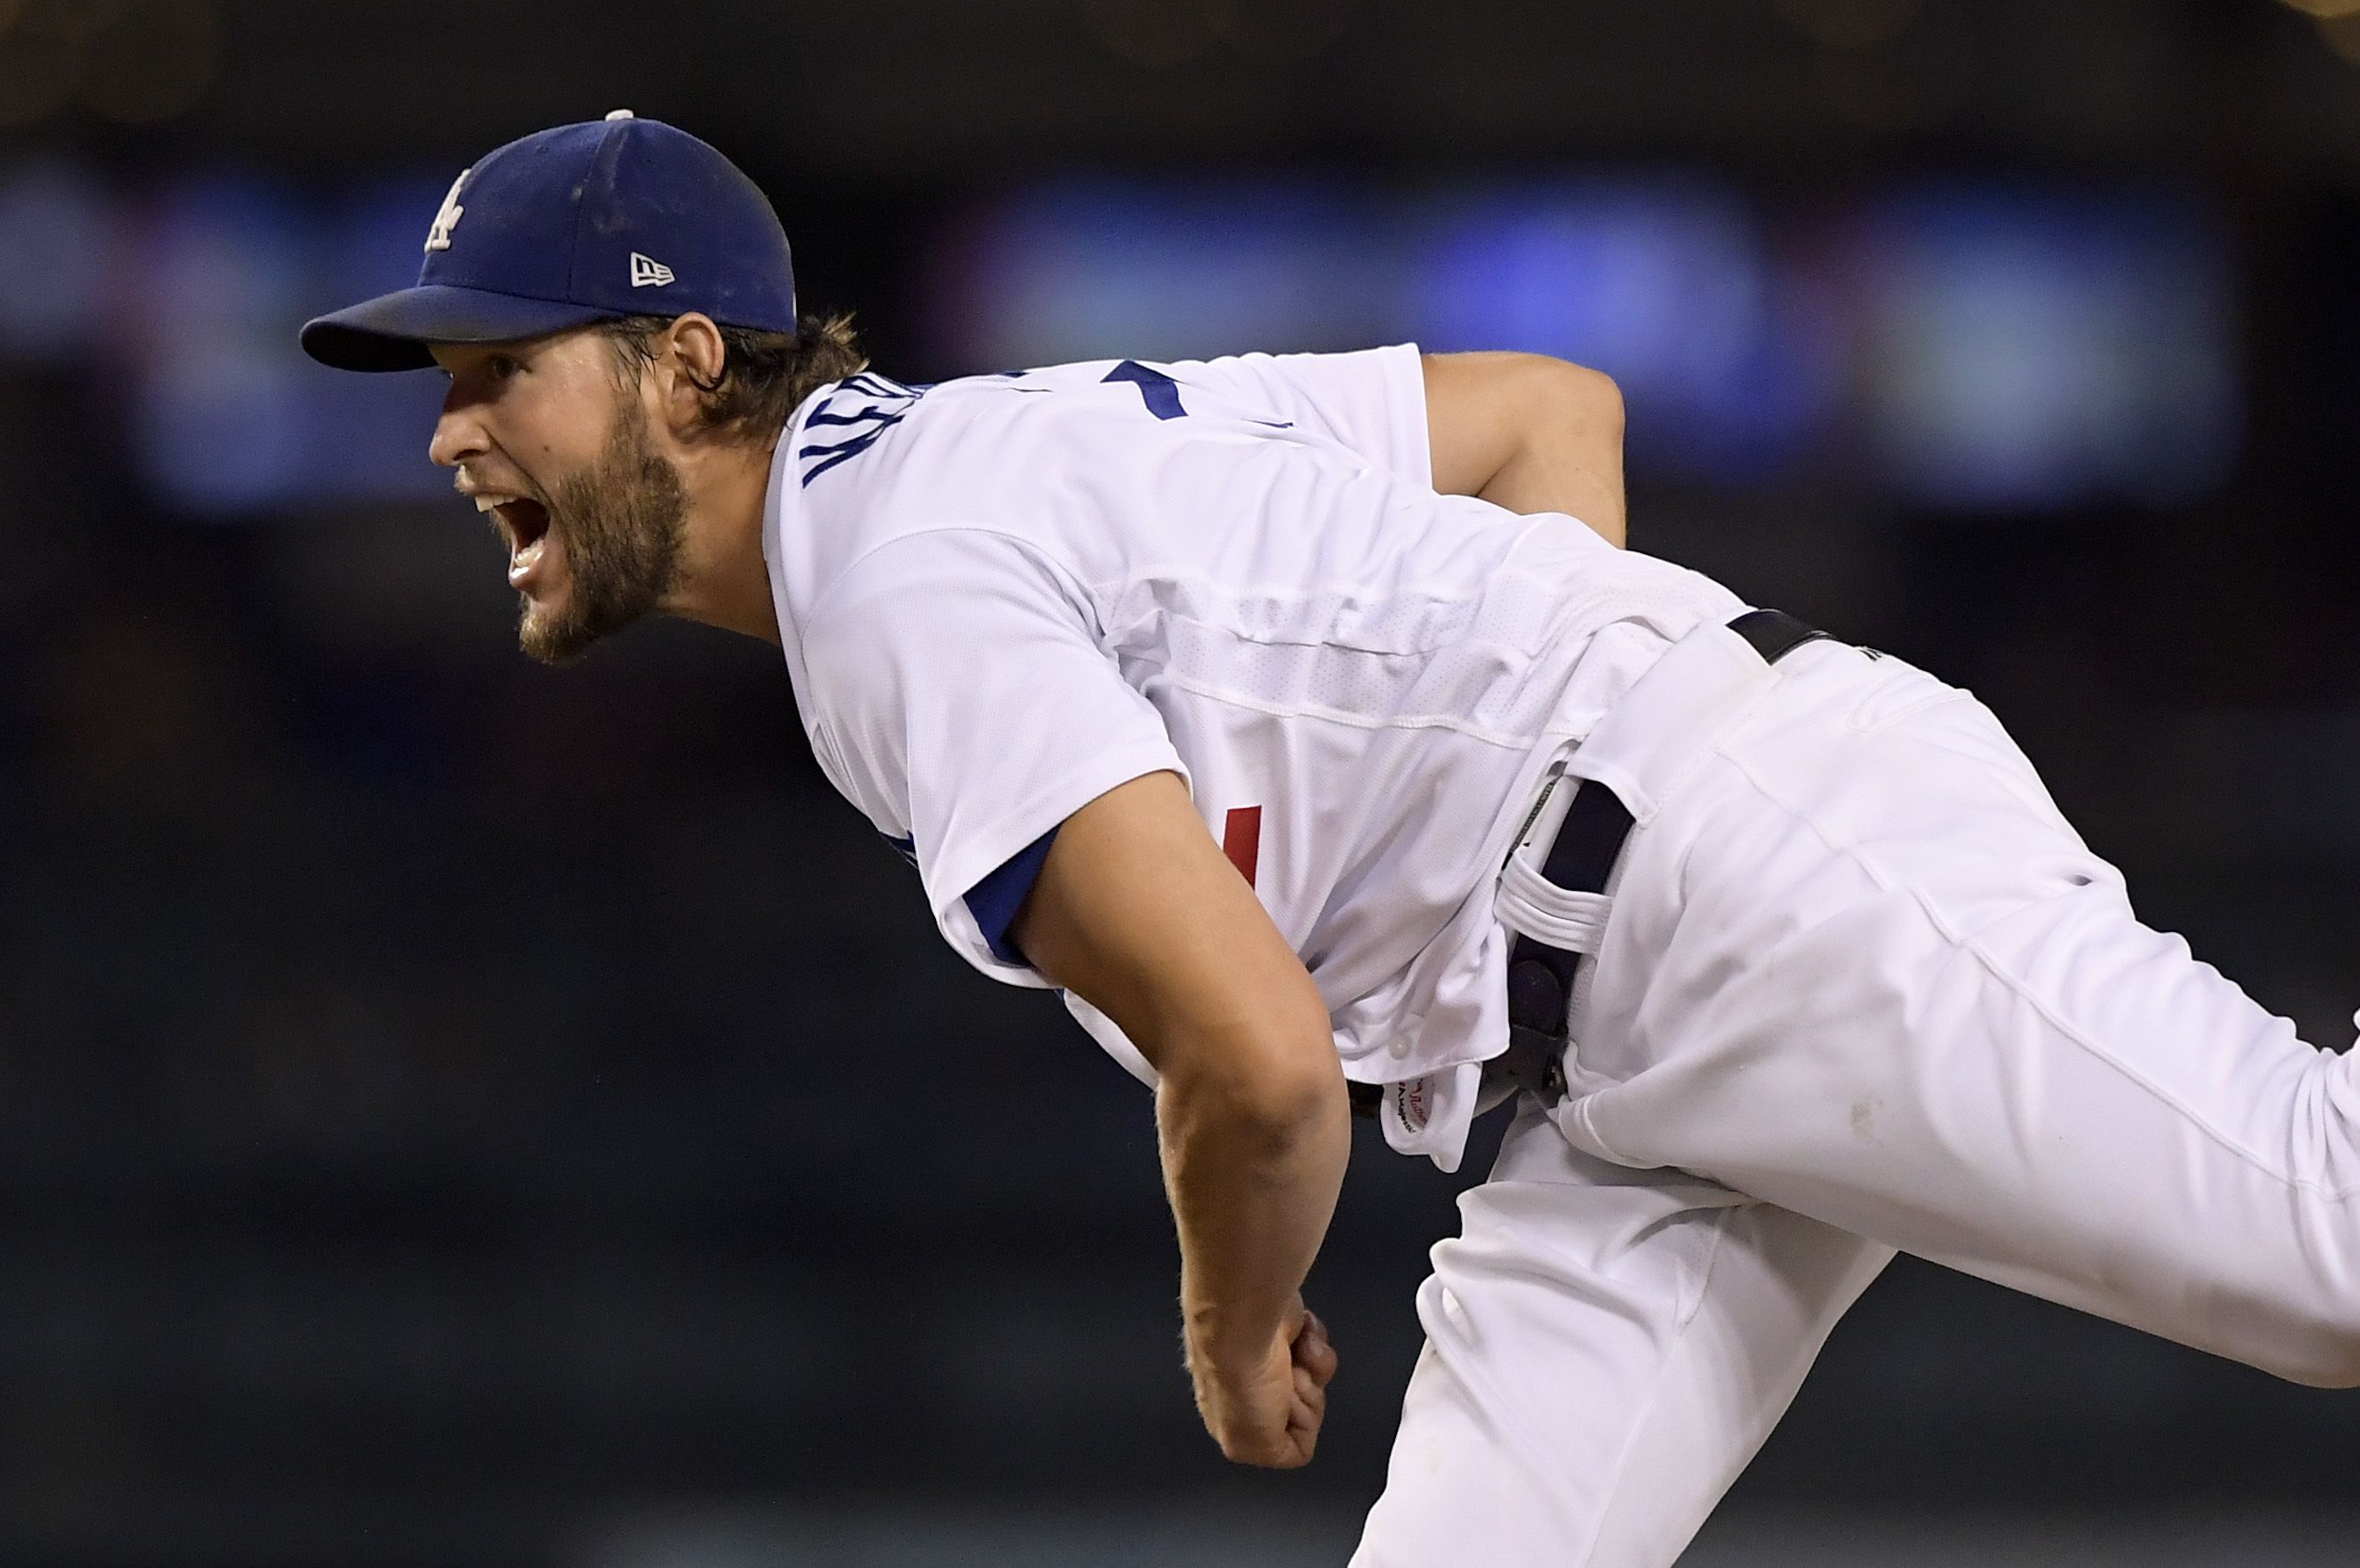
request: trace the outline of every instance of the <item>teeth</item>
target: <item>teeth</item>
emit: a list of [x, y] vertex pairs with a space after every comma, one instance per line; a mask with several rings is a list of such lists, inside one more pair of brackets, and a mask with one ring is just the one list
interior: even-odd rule
[[479, 513], [492, 511], [497, 506], [515, 498], [510, 496], [479, 494], [474, 497]]

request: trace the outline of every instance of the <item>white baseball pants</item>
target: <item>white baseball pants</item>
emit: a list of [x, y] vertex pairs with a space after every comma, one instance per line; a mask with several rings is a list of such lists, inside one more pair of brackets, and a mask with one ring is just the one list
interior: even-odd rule
[[1569, 1096], [1547, 1112], [1525, 1101], [1489, 1181], [1462, 1197], [1463, 1235], [1438, 1244], [1417, 1304], [1428, 1340], [1411, 1382], [1386, 1490], [1371, 1512], [1354, 1568], [1657, 1568], [1673, 1561], [1782, 1413], [1832, 1324], [1898, 1248], [2311, 1384], [2360, 1383], [2360, 1095], [2352, 1059], [2314, 1050], [2173, 938], [2136, 920], [2117, 872], [2087, 850], [1995, 719], [1978, 701], [1898, 660], [1822, 641], [1768, 667], [1733, 633], [1715, 625], [1677, 644], [1570, 756], [1568, 772], [1611, 784], [1634, 811], [1603, 933], [1573, 997]]

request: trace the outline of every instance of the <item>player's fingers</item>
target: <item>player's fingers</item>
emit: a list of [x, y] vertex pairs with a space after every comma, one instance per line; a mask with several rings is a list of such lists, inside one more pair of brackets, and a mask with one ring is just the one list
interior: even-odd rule
[[1326, 1395], [1324, 1383], [1306, 1368], [1298, 1366], [1294, 1370], [1294, 1385], [1297, 1406], [1307, 1411], [1314, 1428], [1324, 1416]]
[[1308, 1370], [1323, 1386], [1333, 1378], [1338, 1367], [1338, 1357], [1333, 1348], [1322, 1342], [1303, 1348], [1296, 1356], [1296, 1364]]
[[1239, 1438], [1223, 1443], [1225, 1455], [1235, 1462], [1268, 1468], [1293, 1468], [1308, 1462], [1320, 1420], [1297, 1402], [1292, 1405], [1281, 1428]]
[[1322, 1386], [1332, 1378], [1338, 1367], [1338, 1356], [1328, 1338], [1324, 1325], [1315, 1317], [1310, 1317], [1303, 1332], [1297, 1335], [1291, 1348], [1293, 1359], [1297, 1367], [1309, 1370]]
[[1290, 1367], [1286, 1396], [1278, 1409], [1271, 1413], [1272, 1425], [1257, 1431], [1234, 1432], [1221, 1441], [1225, 1454], [1235, 1462], [1273, 1469], [1294, 1469], [1308, 1463], [1316, 1447], [1317, 1434], [1324, 1421], [1326, 1401], [1324, 1389], [1301, 1367]]
[[1318, 1433], [1324, 1420], [1324, 1395], [1313, 1400], [1298, 1400], [1290, 1416], [1286, 1436], [1293, 1465], [1307, 1464], [1314, 1455]]

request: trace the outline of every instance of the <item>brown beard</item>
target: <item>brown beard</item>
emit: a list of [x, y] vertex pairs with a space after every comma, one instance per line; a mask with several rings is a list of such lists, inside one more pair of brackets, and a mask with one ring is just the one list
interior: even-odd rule
[[684, 540], [685, 496], [678, 471], [650, 442], [645, 412], [628, 392], [619, 397], [615, 426], [605, 451], [594, 464], [558, 482], [548, 501], [549, 528], [563, 533], [570, 581], [563, 604], [550, 614], [537, 614], [529, 602], [519, 615], [519, 643], [524, 652], [544, 664], [560, 665], [580, 657], [595, 641], [627, 627], [654, 609], [678, 583]]

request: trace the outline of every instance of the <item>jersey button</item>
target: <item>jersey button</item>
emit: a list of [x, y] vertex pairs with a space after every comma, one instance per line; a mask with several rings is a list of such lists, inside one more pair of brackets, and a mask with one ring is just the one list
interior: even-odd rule
[[1389, 1054], [1396, 1061], [1406, 1059], [1412, 1049], [1411, 1042], [1404, 1039], [1395, 1039], [1389, 1043], [1386, 1049]]

